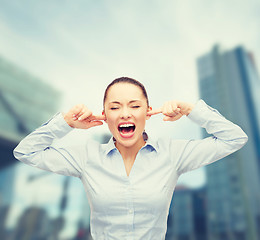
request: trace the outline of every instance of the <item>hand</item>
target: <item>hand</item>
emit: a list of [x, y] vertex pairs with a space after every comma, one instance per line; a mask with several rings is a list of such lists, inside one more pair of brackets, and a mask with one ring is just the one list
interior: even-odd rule
[[78, 104], [73, 107], [65, 114], [63, 114], [64, 119], [68, 124], [70, 126], [74, 128], [85, 129], [87, 129], [96, 126], [102, 125], [104, 123], [100, 120], [106, 120], [105, 116], [103, 115], [99, 115], [97, 116], [92, 114], [92, 112], [83, 104]]
[[189, 114], [192, 110], [194, 106], [194, 104], [184, 102], [176, 101], [169, 101], [165, 103], [164, 104], [161, 108], [160, 108], [156, 110], [152, 110], [148, 111], [147, 115], [150, 116], [155, 115], [161, 113], [165, 115], [166, 116], [162, 119], [165, 121], [175, 121], [179, 119], [184, 115], [189, 115]]

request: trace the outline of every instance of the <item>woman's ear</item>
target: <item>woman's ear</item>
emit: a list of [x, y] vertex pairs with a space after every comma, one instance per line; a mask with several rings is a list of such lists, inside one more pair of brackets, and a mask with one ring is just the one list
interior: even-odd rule
[[105, 120], [103, 120], [107, 123], [106, 115], [104, 109], [102, 112], [102, 116], [103, 114], [105, 116]]
[[[148, 111], [152, 111], [152, 107], [150, 105], [147, 110], [147, 113], [150, 112]], [[149, 115], [147, 114], [146, 119], [146, 120], [150, 119], [151, 115]]]

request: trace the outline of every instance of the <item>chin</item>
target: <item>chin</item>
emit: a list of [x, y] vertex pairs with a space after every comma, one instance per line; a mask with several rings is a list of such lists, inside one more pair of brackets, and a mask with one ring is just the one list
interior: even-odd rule
[[125, 148], [129, 148], [139, 144], [140, 143], [141, 145], [141, 139], [142, 135], [139, 136], [141, 136], [139, 140], [139, 138], [136, 138], [136, 136], [134, 136], [131, 138], [123, 138], [120, 136], [117, 137], [119, 138], [115, 138], [119, 145], [120, 144], [122, 146], [127, 147]]
[[134, 145], [135, 145], [136, 141], [135, 142], [132, 138], [131, 140], [129, 139], [116, 139], [116, 142], [122, 146], [126, 147], [130, 147]]

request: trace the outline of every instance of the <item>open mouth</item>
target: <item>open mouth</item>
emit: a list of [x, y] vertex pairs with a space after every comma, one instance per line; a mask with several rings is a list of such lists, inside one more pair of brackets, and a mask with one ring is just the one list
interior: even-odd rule
[[123, 124], [119, 124], [118, 129], [121, 134], [130, 134], [134, 132], [135, 130], [135, 124], [131, 123], [121, 123]]

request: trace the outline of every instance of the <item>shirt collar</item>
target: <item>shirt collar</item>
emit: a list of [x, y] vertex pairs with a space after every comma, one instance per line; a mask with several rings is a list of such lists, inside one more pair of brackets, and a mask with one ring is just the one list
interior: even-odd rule
[[[146, 142], [145, 146], [142, 148], [146, 148], [149, 147], [153, 149], [151, 150], [156, 150], [154, 151], [158, 152], [158, 146], [156, 142], [152, 139], [150, 138], [152, 137], [148, 137], [148, 135], [145, 131], [143, 134], [143, 137]], [[113, 136], [112, 136], [109, 141], [106, 145], [105, 152], [107, 156], [110, 152], [111, 152], [118, 149], [116, 148], [115, 144], [115, 140]]]

